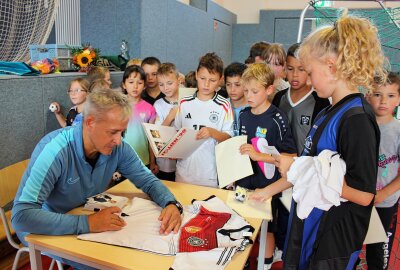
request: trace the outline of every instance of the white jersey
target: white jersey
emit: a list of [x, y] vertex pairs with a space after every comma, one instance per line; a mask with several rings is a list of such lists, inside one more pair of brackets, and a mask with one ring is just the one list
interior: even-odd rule
[[[183, 127], [188, 127], [199, 131], [203, 127], [209, 127], [233, 136], [233, 115], [230, 103], [227, 99], [217, 94], [211, 99], [207, 101], [202, 101], [197, 98], [197, 92], [194, 95], [185, 97], [181, 100], [179, 110], [175, 119], [175, 126], [178, 130]], [[177, 161], [176, 182], [183, 182], [198, 185], [216, 187], [218, 186], [215, 153], [216, 140], [212, 138], [208, 138], [205, 142], [188, 157]]]
[[[159, 99], [153, 105], [156, 111], [157, 115], [156, 121], [155, 124], [160, 125], [161, 125], [168, 115], [171, 109], [178, 105], [176, 104], [171, 103], [164, 97]], [[175, 172], [176, 170], [176, 160], [171, 159], [167, 158], [156, 158], [156, 161], [160, 171], [167, 172]]]
[[197, 270], [201, 269], [214, 270], [223, 270], [227, 266], [230, 261], [232, 257], [236, 252], [236, 248], [232, 247], [228, 248], [217, 248], [212, 250], [206, 251], [193, 252], [177, 253], [173, 264], [170, 268], [170, 270]]
[[118, 231], [110, 231], [98, 233], [94, 233], [82, 234], [78, 236], [79, 239], [133, 248], [164, 255], [177, 255], [173, 268], [177, 270], [180, 269], [189, 269], [185, 267], [188, 263], [191, 264], [198, 258], [199, 262], [203, 267], [190, 269], [204, 269], [204, 265], [200, 263], [202, 257], [208, 257], [207, 261], [210, 265], [210, 269], [223, 269], [228, 263], [235, 252], [244, 250], [248, 244], [252, 243], [250, 238], [254, 230], [247, 221], [230, 208], [219, 198], [213, 196], [204, 201], [194, 201], [192, 205], [184, 207], [183, 219], [181, 227], [177, 234], [159, 235], [160, 223], [158, 219], [162, 209], [152, 201], [136, 197], [132, 201], [132, 203], [122, 209], [122, 213], [127, 214], [121, 217], [126, 221], [127, 225]]

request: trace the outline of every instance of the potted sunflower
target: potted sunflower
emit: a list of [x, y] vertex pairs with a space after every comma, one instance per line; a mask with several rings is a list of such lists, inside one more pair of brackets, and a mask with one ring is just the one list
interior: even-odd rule
[[73, 63], [76, 69], [80, 71], [81, 72], [86, 72], [90, 66], [95, 66], [97, 61], [99, 57], [100, 50], [92, 47], [91, 45], [87, 43], [88, 44], [83, 44], [82, 47], [70, 47], [72, 58], [73, 56]]

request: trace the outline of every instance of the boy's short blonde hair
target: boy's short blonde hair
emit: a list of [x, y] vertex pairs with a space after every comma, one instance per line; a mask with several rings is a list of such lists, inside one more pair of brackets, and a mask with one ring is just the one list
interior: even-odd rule
[[254, 63], [249, 66], [244, 72], [241, 78], [241, 81], [245, 84], [251, 81], [251, 80], [255, 80], [261, 84], [266, 88], [272, 85], [273, 85], [275, 77], [273, 70], [266, 64], [264, 63]]
[[138, 58], [134, 58], [132, 59], [131, 59], [127, 62], [126, 67], [133, 66], [131, 65], [136, 65], [140, 66], [142, 62], [142, 60]]
[[93, 92], [99, 90], [111, 89], [109, 84], [103, 79], [97, 79], [93, 81], [92, 81], [89, 88], [89, 92]]
[[179, 73], [176, 67], [173, 63], [167, 62], [161, 64], [158, 69], [157, 76], [165, 76], [170, 74], [174, 74], [178, 80], [179, 76]]
[[91, 66], [87, 73], [87, 80], [91, 83], [96, 80], [98, 79], [102, 79], [104, 80], [106, 74], [110, 72], [108, 68], [104, 67], [96, 66], [92, 67]]

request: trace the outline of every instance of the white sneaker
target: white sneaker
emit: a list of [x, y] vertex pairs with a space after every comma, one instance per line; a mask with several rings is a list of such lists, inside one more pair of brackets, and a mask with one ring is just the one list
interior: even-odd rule
[[277, 262], [282, 261], [282, 257], [283, 251], [282, 251], [277, 248], [276, 247], [273, 255], [273, 263]]

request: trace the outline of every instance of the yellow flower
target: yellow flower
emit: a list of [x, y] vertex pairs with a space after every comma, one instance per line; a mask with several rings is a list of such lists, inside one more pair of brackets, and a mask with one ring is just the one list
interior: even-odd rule
[[77, 64], [81, 67], [86, 67], [90, 65], [93, 60], [93, 59], [90, 54], [90, 51], [89, 53], [85, 53], [85, 51], [77, 55]]

